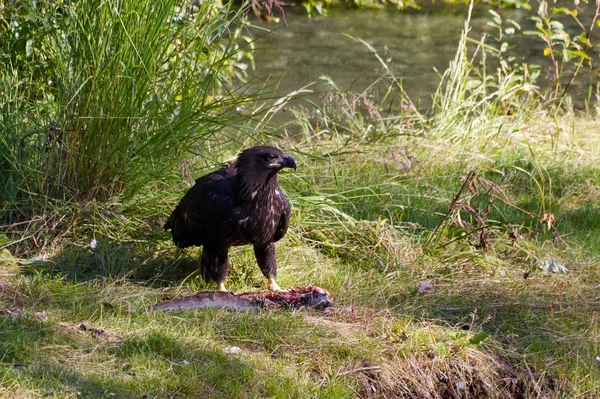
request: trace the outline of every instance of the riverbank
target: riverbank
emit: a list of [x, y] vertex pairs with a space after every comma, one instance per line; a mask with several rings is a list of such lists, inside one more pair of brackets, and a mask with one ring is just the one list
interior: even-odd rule
[[[456, 134], [441, 134], [403, 122], [389, 126], [381, 137], [361, 130], [338, 137], [314, 124], [303, 140], [279, 138], [277, 145], [289, 148], [299, 164], [299, 172], [282, 174], [280, 181], [294, 205], [291, 230], [278, 247], [281, 286], [319, 285], [333, 293], [335, 312], [267, 311], [252, 314], [209, 310], [162, 313], [146, 311], [156, 301], [210, 289], [198, 276], [199, 249], [178, 252], [159, 226], [187, 185], [180, 176], [169, 190], [151, 186], [135, 199], [78, 205], [69, 228], [47, 243], [39, 259], [4, 261], [0, 291], [3, 367], [0, 379], [3, 394], [19, 397], [141, 397], [381, 397], [594, 397], [598, 384], [598, 285], [600, 281], [599, 236], [600, 132], [595, 118], [568, 116], [557, 118], [541, 111], [525, 116], [499, 116], [478, 127], [490, 134], [459, 138]], [[237, 293], [257, 289], [264, 283], [249, 248], [237, 248], [232, 255], [228, 287]]]
[[[73, 398], [78, 397], [158, 398], [177, 397], [361, 398], [378, 397], [487, 398], [596, 397], [600, 382], [598, 328], [600, 265], [600, 129], [594, 101], [585, 112], [574, 111], [568, 99], [543, 98], [534, 84], [517, 73], [478, 75], [463, 40], [433, 99], [431, 113], [421, 114], [390, 70], [381, 77], [398, 107], [389, 113], [366, 92], [341, 89], [329, 78], [323, 104], [305, 102], [303, 107], [287, 109], [288, 101], [304, 93], [275, 100], [244, 103], [252, 118], [236, 119], [212, 134], [182, 132], [181, 159], [168, 159], [177, 140], [160, 142], [141, 160], [135, 147], [125, 165], [118, 163], [116, 182], [136, 183], [103, 199], [111, 186], [91, 185], [99, 195], [91, 198], [74, 191], [76, 184], [54, 187], [74, 195], [65, 201], [46, 193], [27, 196], [25, 201], [4, 202], [20, 221], [9, 224], [0, 239], [0, 396]], [[296, 158], [298, 171], [281, 173], [279, 181], [294, 206], [289, 232], [278, 244], [279, 283], [283, 288], [316, 285], [331, 291], [334, 307], [326, 313], [307, 309], [246, 313], [212, 310], [149, 312], [155, 302], [216, 288], [203, 282], [198, 271], [199, 249], [177, 250], [161, 225], [194, 179], [258, 142], [278, 145]], [[265, 283], [250, 248], [233, 249], [227, 287], [236, 292], [261, 290]], [[220, 103], [207, 95], [198, 105], [210, 105], [205, 115], [222, 115]], [[2, 179], [5, 191], [18, 186], [14, 198], [23, 199], [23, 186]], [[272, 125], [278, 112], [292, 115], [284, 125]], [[122, 128], [124, 142], [140, 137]], [[190, 118], [163, 125], [174, 129]], [[18, 167], [27, 172], [38, 177], [39, 169]], [[104, 113], [93, 118], [104, 129]], [[161, 120], [142, 113], [136, 120]], [[134, 132], [146, 130], [127, 119]], [[46, 129], [32, 130], [45, 139]], [[106, 167], [110, 159], [102, 156], [100, 165]], [[148, 147], [159, 139], [149, 135]], [[185, 118], [179, 111], [168, 118]]]

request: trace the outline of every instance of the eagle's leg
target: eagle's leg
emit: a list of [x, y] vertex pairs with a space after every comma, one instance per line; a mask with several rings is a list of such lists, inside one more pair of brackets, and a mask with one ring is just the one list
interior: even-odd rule
[[215, 281], [218, 285], [218, 291], [227, 291], [224, 284], [228, 270], [228, 247], [210, 247], [204, 246], [201, 258], [201, 272], [205, 281]]
[[272, 242], [268, 244], [263, 246], [259, 246], [255, 245], [254, 250], [257, 262], [264, 276], [269, 280], [268, 287], [269, 291], [282, 291], [278, 284], [275, 281], [277, 274], [276, 259], [275, 244]]

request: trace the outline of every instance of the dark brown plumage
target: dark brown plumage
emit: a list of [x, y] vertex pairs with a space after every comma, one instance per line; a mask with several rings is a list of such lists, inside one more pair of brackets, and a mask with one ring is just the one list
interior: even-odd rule
[[269, 279], [269, 290], [280, 290], [275, 280], [277, 274], [274, 242], [280, 240], [286, 233], [290, 217], [290, 204], [280, 187], [277, 178], [277, 173], [282, 169], [287, 167], [296, 169], [295, 160], [277, 148], [266, 146], [248, 148], [240, 153], [235, 163], [226, 165], [222, 168], [197, 179], [194, 186], [186, 193], [165, 224], [163, 229], [171, 231], [173, 240], [178, 247], [203, 246], [201, 261], [201, 272], [205, 280], [218, 282], [220, 290], [225, 290], [224, 283], [228, 269], [228, 248], [233, 246], [250, 244], [254, 246], [254, 250], [258, 264], [264, 276]]

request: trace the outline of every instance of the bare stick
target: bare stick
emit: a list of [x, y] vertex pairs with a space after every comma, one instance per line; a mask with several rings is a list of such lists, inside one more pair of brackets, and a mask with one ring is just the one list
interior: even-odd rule
[[425, 244], [425, 246], [428, 246], [433, 238], [449, 216], [452, 211], [454, 210], [455, 206], [459, 199], [464, 189], [474, 177], [475, 173], [471, 171], [466, 178], [457, 194], [453, 198], [450, 206], [447, 212], [443, 218], [434, 230]]
[[340, 373], [337, 373], [337, 376], [342, 376], [358, 372], [363, 371], [368, 371], [372, 370], [374, 371], [378, 371], [382, 368], [379, 366], [365, 366], [367, 367], [362, 367], [345, 371]]

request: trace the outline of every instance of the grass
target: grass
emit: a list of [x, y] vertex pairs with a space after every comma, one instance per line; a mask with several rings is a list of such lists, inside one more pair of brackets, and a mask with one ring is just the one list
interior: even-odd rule
[[[600, 283], [600, 195], [600, 129], [594, 116], [550, 112], [526, 99], [523, 112], [498, 112], [502, 104], [485, 101], [491, 86], [468, 87], [465, 82], [474, 71], [462, 41], [454, 63], [444, 79], [431, 115], [419, 115], [411, 105], [386, 116], [361, 93], [348, 93], [332, 84], [332, 92], [318, 117], [296, 111], [294, 123], [281, 127], [282, 136], [246, 136], [224, 129], [222, 134], [236, 138], [217, 150], [182, 160], [180, 167], [129, 192], [117, 193], [105, 201], [76, 198], [65, 201], [48, 198], [41, 215], [11, 224], [8, 236], [0, 236], [0, 396], [24, 397], [169, 398], [177, 397], [362, 398], [375, 397], [452, 398], [595, 398], [600, 387], [598, 311], [598, 287]], [[290, 231], [278, 245], [279, 283], [284, 287], [318, 285], [332, 292], [336, 312], [324, 313], [309, 310], [263, 311], [252, 314], [209, 310], [160, 313], [147, 310], [155, 302], [215, 287], [203, 283], [198, 272], [199, 249], [177, 250], [160, 226], [187, 187], [189, 179], [209, 170], [255, 140], [274, 143], [293, 154], [299, 166], [297, 173], [283, 173], [280, 180], [294, 207]], [[265, 283], [249, 248], [232, 249], [228, 288], [236, 292], [262, 289]], [[521, 101], [511, 85], [497, 85], [492, 98], [507, 98], [512, 107]], [[545, 261], [566, 266], [569, 273], [549, 273], [539, 268]], [[434, 292], [419, 293], [421, 282], [430, 282]], [[403, 96], [400, 82], [391, 76], [391, 86]], [[260, 129], [277, 107], [261, 115]]]
[[41, 214], [53, 207], [52, 200], [64, 201], [105, 202], [127, 191], [130, 196], [149, 179], [160, 180], [179, 164], [168, 160], [184, 158], [184, 152], [202, 152], [204, 143], [225, 127], [235, 123], [236, 115], [230, 111], [247, 99], [225, 88], [239, 72], [237, 62], [250, 55], [242, 34], [244, 8], [238, 11], [214, 2], [182, 8], [177, 0], [158, 3], [142, 0], [121, 1], [78, 1], [59, 7], [53, 3], [9, 4], [0, 20], [0, 29], [3, 33], [0, 81], [6, 95], [0, 101], [0, 170], [0, 192], [7, 204], [1, 208], [0, 218], [13, 223], [31, 219], [33, 214]]
[[[144, 197], [137, 203], [98, 204], [83, 211], [77, 229], [62, 237], [47, 254], [48, 269], [7, 267], [1, 291], [2, 308], [19, 308], [21, 317], [2, 316], [2, 389], [16, 396], [86, 397], [367, 397], [376, 395], [426, 397], [594, 397], [600, 380], [598, 365], [598, 242], [594, 232], [600, 227], [593, 215], [598, 206], [598, 129], [584, 118], [577, 119], [573, 142], [563, 148], [543, 140], [547, 119], [540, 115], [536, 122], [508, 121], [522, 128], [521, 134], [499, 135], [494, 139], [466, 144], [431, 136], [402, 137], [385, 144], [358, 142], [337, 153], [331, 140], [295, 145], [300, 171], [280, 178], [295, 205], [291, 231], [278, 247], [281, 285], [285, 287], [316, 284], [333, 292], [337, 313], [325, 315], [307, 310], [246, 314], [205, 311], [150, 313], [145, 309], [156, 301], [208, 288], [197, 275], [198, 249], [179, 253], [157, 226], [177, 198], [177, 190], [160, 200]], [[460, 177], [471, 169], [498, 185], [507, 196], [506, 204], [497, 200], [487, 218], [499, 222], [489, 229], [489, 249], [478, 249], [463, 239], [454, 242], [457, 216], [469, 220], [463, 209], [454, 213], [426, 246], [430, 233], [443, 219], [461, 185]], [[236, 292], [252, 290], [265, 285], [250, 250], [238, 247], [233, 251], [229, 287]], [[553, 258], [570, 268], [568, 274], [543, 273], [538, 267], [539, 260]], [[538, 218], [545, 212], [553, 212], [561, 239], [555, 239]], [[511, 220], [520, 234], [514, 246], [501, 222]], [[436, 287], [432, 294], [418, 294], [417, 285], [428, 280]], [[487, 197], [471, 193], [471, 206], [487, 207]], [[78, 328], [79, 323], [105, 331], [98, 335]], [[525, 141], [539, 140], [533, 153], [528, 153]], [[409, 168], [401, 154], [409, 151], [412, 162]], [[93, 237], [99, 242], [95, 251], [88, 245]], [[564, 117], [558, 126], [573, 122]]]

